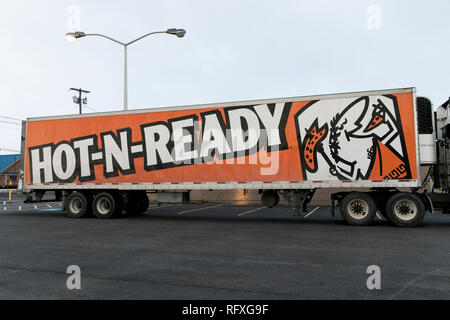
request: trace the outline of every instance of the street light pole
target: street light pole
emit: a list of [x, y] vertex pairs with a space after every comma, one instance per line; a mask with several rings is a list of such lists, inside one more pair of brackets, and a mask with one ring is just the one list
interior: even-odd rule
[[128, 110], [127, 82], [127, 46], [141, 39], [151, 35], [161, 33], [165, 33], [175, 35], [180, 38], [184, 37], [186, 31], [183, 29], [170, 28], [165, 31], [161, 31], [151, 32], [144, 35], [138, 38], [127, 43], [123, 43], [108, 36], [100, 34], [86, 34], [83, 32], [77, 31], [79, 32], [74, 32], [66, 33], [66, 38], [72, 42], [79, 38], [87, 36], [97, 36], [102, 37], [117, 43], [124, 47], [124, 111]]
[[124, 111], [127, 111], [128, 109], [128, 105], [127, 84], [127, 45], [125, 45], [124, 48]]

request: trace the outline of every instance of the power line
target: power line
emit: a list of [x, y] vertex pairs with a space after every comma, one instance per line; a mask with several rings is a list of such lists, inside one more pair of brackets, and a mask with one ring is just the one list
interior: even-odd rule
[[7, 116], [0, 116], [0, 117], [10, 119], [12, 120], [23, 121], [22, 119], [15, 118]]
[[11, 127], [1, 124], [0, 123], [0, 128], [3, 130], [13, 130], [15, 131], [19, 130], [19, 132], [22, 128], [17, 126], [13, 126]]
[[20, 151], [16, 150], [14, 150], [7, 148], [0, 147], [0, 151], [2, 151], [15, 152], [20, 153]]
[[12, 122], [0, 120], [0, 122], [9, 124], [13, 124], [21, 126], [23, 124], [19, 123]]
[[100, 112], [90, 107], [86, 106], [84, 107], [90, 110], [96, 112]]
[[94, 112], [99, 112], [99, 111], [85, 105], [84, 108], [88, 109]]

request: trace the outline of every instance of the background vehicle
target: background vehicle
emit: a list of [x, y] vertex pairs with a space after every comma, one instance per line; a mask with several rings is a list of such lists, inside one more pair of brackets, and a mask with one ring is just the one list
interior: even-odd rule
[[[438, 130], [447, 118], [435, 119], [430, 102], [425, 98], [415, 98], [415, 88], [399, 89], [202, 105], [27, 119], [23, 126], [23, 192], [35, 192], [37, 202], [48, 189], [64, 199], [64, 206], [69, 217], [80, 218], [92, 212], [97, 218], [112, 218], [125, 210], [129, 215], [140, 214], [148, 208], [147, 192], [180, 192], [187, 199], [190, 190], [254, 189], [261, 191], [263, 204], [269, 207], [277, 205], [281, 195], [291, 203], [298, 213], [305, 208], [318, 188], [342, 188], [341, 192], [332, 195], [333, 213], [336, 202], [345, 221], [352, 225], [369, 225], [378, 211], [396, 226], [417, 226], [422, 222], [426, 210], [433, 211], [433, 205], [447, 210], [447, 197], [448, 175], [434, 174], [434, 181], [443, 188], [431, 195], [423, 189], [433, 167], [447, 170], [446, 149], [447, 134]], [[422, 179], [420, 166], [427, 166], [429, 175]], [[362, 188], [370, 188], [369, 192], [361, 192]], [[436, 134], [439, 142], [436, 146]]]

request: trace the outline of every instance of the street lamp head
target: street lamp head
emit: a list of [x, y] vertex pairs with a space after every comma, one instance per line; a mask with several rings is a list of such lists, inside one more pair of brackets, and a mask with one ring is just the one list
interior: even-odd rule
[[187, 33], [186, 32], [184, 29], [180, 29], [172, 28], [165, 31], [169, 34], [171, 34], [175, 35], [180, 38], [185, 37], [183, 36]]
[[84, 32], [80, 32], [78, 31], [76, 32], [70, 32], [65, 34], [66, 38], [69, 42], [73, 42], [77, 39], [85, 36], [86, 34]]

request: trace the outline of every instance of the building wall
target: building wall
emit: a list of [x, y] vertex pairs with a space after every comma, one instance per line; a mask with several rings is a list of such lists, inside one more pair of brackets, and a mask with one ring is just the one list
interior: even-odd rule
[[18, 174], [20, 171], [21, 163], [21, 159], [17, 160], [11, 164], [0, 173], [0, 187], [17, 186], [18, 180]]

